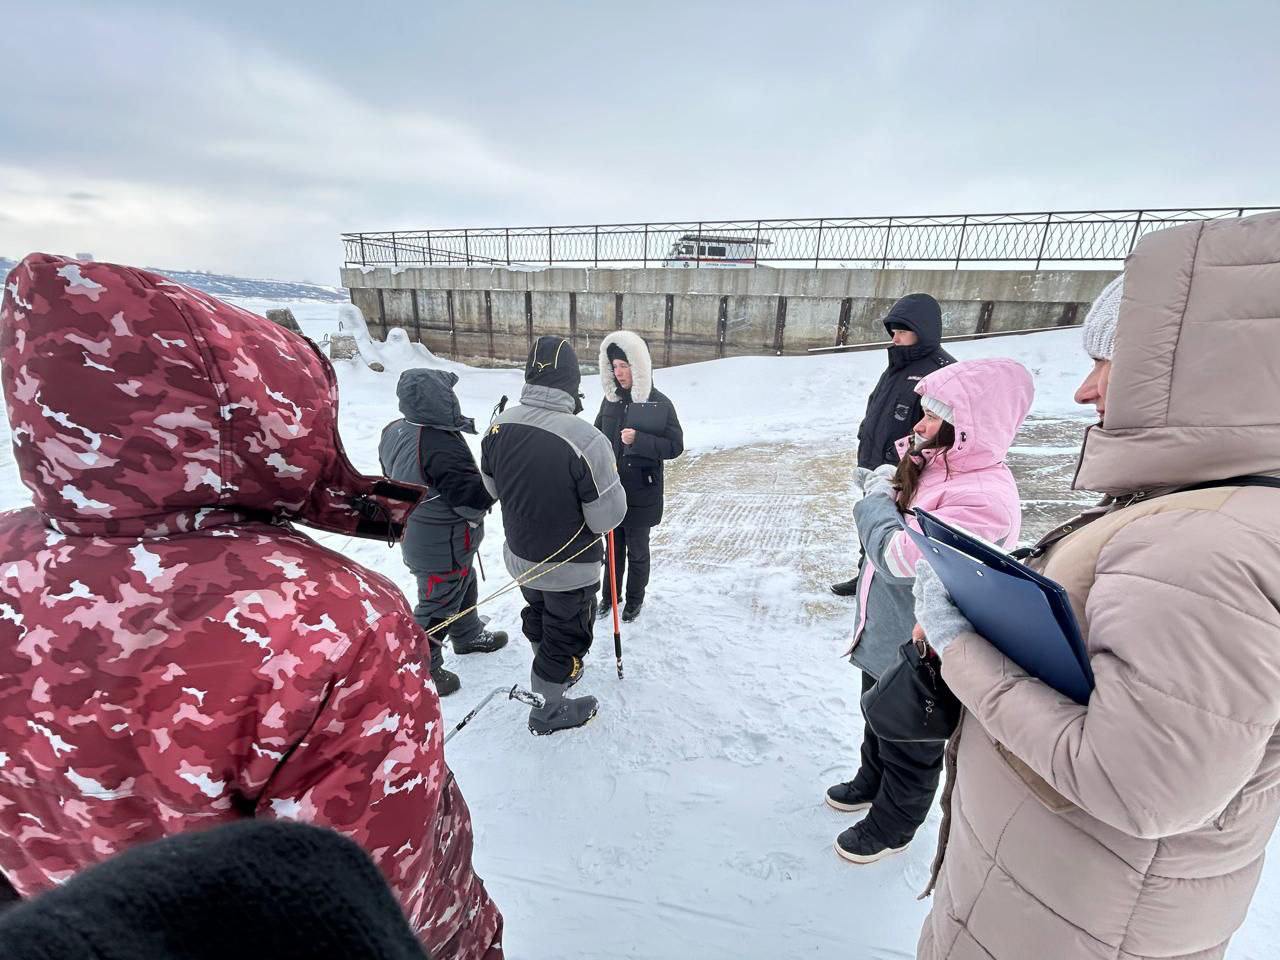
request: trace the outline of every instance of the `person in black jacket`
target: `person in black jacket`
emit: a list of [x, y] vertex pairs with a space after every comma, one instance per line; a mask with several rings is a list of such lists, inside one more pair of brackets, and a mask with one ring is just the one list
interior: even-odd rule
[[545, 707], [530, 710], [529, 732], [542, 735], [582, 725], [594, 716], [599, 706], [594, 697], [568, 698], [564, 694], [582, 675], [582, 660], [593, 639], [595, 597], [603, 554], [599, 536], [620, 524], [626, 513], [626, 499], [609, 444], [599, 431], [575, 415], [582, 412], [579, 363], [571, 344], [561, 337], [539, 337], [529, 355], [520, 404], [506, 410], [492, 423], [482, 442], [481, 475], [490, 494], [501, 502], [505, 535], [504, 556], [509, 574], [520, 583], [526, 606], [522, 612], [523, 631], [535, 649], [531, 673], [531, 688], [545, 698]]
[[[641, 611], [650, 574], [650, 529], [660, 524], [664, 507], [664, 461], [678, 458], [683, 451], [683, 432], [672, 401], [653, 386], [653, 367], [646, 341], [631, 331], [619, 331], [605, 337], [600, 346], [600, 372], [604, 395], [595, 425], [611, 442], [629, 508], [621, 526], [614, 533], [614, 568], [620, 594], [626, 572], [623, 621], [634, 621]], [[603, 597], [598, 610], [601, 618], [609, 614], [612, 599], [607, 556], [603, 574]]]
[[507, 633], [488, 630], [474, 609], [478, 593], [475, 561], [484, 533], [483, 518], [493, 503], [462, 433], [476, 434], [474, 420], [463, 416], [453, 388], [459, 378], [452, 372], [423, 368], [404, 371], [396, 388], [402, 417], [384, 428], [378, 452], [384, 474], [394, 481], [425, 485], [429, 489], [411, 516], [402, 541], [403, 560], [419, 581], [414, 616], [426, 632], [434, 630], [455, 614], [467, 611], [438, 633], [431, 634], [430, 670], [440, 696], [447, 696], [460, 688], [459, 676], [443, 667], [445, 637], [451, 641], [456, 655], [496, 651], [507, 643]]
[[[889, 364], [869, 397], [866, 412], [859, 429], [857, 459], [860, 478], [864, 480], [868, 473], [887, 466], [896, 469], [899, 459], [895, 447], [896, 441], [910, 434], [914, 425], [924, 416], [920, 398], [914, 391], [918, 382], [930, 373], [956, 361], [941, 347], [942, 319], [940, 304], [929, 294], [916, 293], [901, 297], [882, 321], [893, 343], [888, 349]], [[854, 596], [857, 577], [831, 586], [832, 592], [840, 596]]]

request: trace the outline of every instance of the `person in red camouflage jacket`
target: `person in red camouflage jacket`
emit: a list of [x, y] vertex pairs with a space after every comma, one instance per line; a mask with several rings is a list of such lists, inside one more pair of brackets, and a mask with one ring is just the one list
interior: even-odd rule
[[338, 441], [335, 373], [312, 343], [248, 312], [143, 270], [33, 254], [9, 273], [0, 310], [0, 362], [17, 466], [35, 507], [0, 514], [0, 868], [21, 896], [32, 896], [132, 844], [244, 817], [291, 818], [334, 828], [362, 844], [385, 875], [413, 927], [436, 960], [501, 960], [501, 917], [471, 865], [470, 813], [444, 760], [439, 702], [424, 666], [427, 642], [396, 586], [294, 530], [292, 519], [329, 531], [394, 540], [422, 490], [357, 474]]

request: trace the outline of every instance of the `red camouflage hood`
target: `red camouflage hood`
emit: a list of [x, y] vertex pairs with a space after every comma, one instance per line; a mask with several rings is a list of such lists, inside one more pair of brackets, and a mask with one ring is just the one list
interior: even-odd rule
[[153, 273], [117, 265], [31, 253], [8, 276], [0, 309], [0, 364], [16, 462], [37, 509], [58, 531], [79, 535], [160, 536], [268, 515], [347, 534], [396, 539], [422, 490], [358, 474], [343, 452], [337, 429], [337, 384], [332, 367], [312, 342], [251, 313]]

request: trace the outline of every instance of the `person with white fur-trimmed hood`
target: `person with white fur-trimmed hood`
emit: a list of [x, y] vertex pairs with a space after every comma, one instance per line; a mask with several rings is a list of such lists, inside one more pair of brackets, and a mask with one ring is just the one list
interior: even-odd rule
[[[623, 620], [629, 622], [639, 616], [650, 575], [650, 530], [661, 523], [664, 503], [663, 462], [680, 456], [684, 448], [682, 428], [672, 401], [653, 386], [653, 367], [646, 341], [631, 331], [617, 331], [601, 341], [599, 360], [604, 397], [594, 424], [611, 442], [629, 507], [623, 523], [614, 532], [615, 568], [620, 595], [626, 572]], [[603, 618], [611, 608], [607, 553], [603, 574], [603, 598], [598, 615]]]

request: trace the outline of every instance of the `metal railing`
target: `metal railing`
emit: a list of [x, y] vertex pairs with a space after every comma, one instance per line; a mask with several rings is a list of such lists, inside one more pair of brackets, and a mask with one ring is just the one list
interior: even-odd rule
[[1211, 208], [1092, 211], [845, 218], [446, 229], [342, 234], [347, 266], [496, 265], [523, 266], [734, 266], [885, 267], [912, 264], [1010, 266], [1093, 263], [1102, 266], [1119, 264], [1148, 232], [1194, 221], [1240, 217], [1278, 207]]

